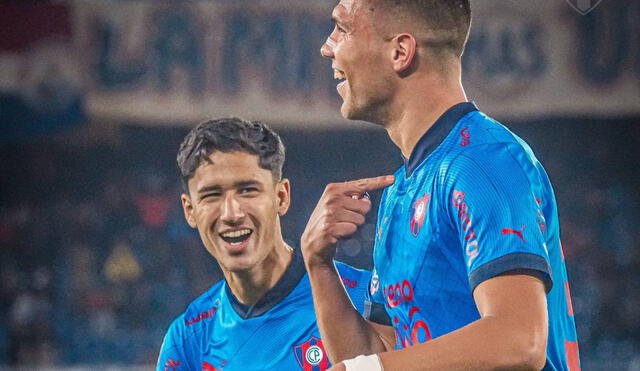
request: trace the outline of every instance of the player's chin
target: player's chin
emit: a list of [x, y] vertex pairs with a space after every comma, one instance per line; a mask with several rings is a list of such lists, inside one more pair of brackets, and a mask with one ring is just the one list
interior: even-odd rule
[[362, 110], [358, 110], [357, 108], [345, 101], [342, 106], [341, 109], [341, 113], [343, 117], [349, 120], [360, 120], [367, 121], [368, 114], [367, 116], [365, 111], [364, 113]]
[[350, 101], [346, 99], [343, 99], [343, 102], [340, 111], [342, 116], [346, 119], [353, 120], [357, 120], [358, 116], [357, 112], [354, 108]]
[[342, 106], [340, 111], [343, 118], [347, 119], [351, 119], [350, 111], [345, 107], [345, 103], [343, 102]]
[[249, 256], [233, 256], [226, 259], [225, 266], [226, 270], [235, 273], [240, 273], [250, 271], [255, 265], [255, 261]]

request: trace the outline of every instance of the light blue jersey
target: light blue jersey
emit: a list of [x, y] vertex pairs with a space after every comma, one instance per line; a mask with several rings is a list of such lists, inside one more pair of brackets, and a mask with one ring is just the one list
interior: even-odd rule
[[[330, 364], [322, 343], [317, 325], [309, 280], [300, 252], [296, 251], [294, 259], [281, 279], [258, 303], [248, 307], [242, 304], [235, 298], [223, 279], [190, 304], [185, 312], [172, 323], [164, 340], [157, 366], [157, 371], [205, 370], [210, 371], [289, 370], [320, 371], [329, 368]], [[362, 313], [368, 283], [371, 276], [370, 272], [361, 270], [336, 262], [338, 270], [348, 294], [357, 310]]]
[[461, 103], [448, 110], [419, 141], [410, 159], [395, 174], [396, 182], [384, 191], [379, 211], [374, 253], [374, 273], [370, 286], [370, 296], [374, 303], [384, 304], [396, 331], [397, 347], [402, 348], [427, 341], [458, 329], [480, 318], [471, 292], [484, 281], [508, 271], [536, 276], [542, 280], [547, 290], [549, 329], [546, 370], [580, 370], [578, 346], [565, 264], [560, 242], [558, 217], [555, 197], [547, 175], [527, 144], [503, 126], [479, 112], [473, 103]]

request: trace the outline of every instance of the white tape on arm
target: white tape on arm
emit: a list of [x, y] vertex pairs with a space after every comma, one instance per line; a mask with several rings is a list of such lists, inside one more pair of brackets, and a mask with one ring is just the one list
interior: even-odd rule
[[346, 371], [383, 371], [383, 367], [377, 354], [367, 356], [361, 355], [353, 359], [344, 360], [343, 363], [346, 367]]

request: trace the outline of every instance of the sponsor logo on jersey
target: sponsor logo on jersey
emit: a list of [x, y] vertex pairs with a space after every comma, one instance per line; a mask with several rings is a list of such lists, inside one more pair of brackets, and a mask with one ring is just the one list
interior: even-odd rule
[[542, 200], [536, 197], [535, 198], [536, 204], [538, 205], [537, 208], [537, 220], [540, 230], [544, 236], [546, 233], [546, 219], [543, 214], [541, 208]]
[[214, 314], [218, 311], [218, 307], [212, 307], [211, 309], [206, 312], [201, 313], [196, 316], [197, 317], [192, 317], [191, 319], [185, 318], [185, 322], [188, 326], [201, 321], [205, 319], [213, 318]]
[[179, 359], [178, 361], [171, 359], [173, 358], [168, 358], [167, 362], [165, 362], [164, 366], [164, 371], [175, 371], [177, 366], [178, 366], [182, 363], [181, 362]]
[[502, 235], [508, 235], [512, 234], [515, 235], [520, 238], [523, 242], [524, 243], [526, 243], [526, 241], [523, 236], [523, 232], [526, 227], [525, 225], [521, 225], [523, 226], [518, 230], [507, 228], [502, 229]]
[[226, 362], [227, 361], [223, 361], [222, 363], [222, 367], [219, 368], [221, 369], [218, 369], [208, 362], [203, 362], [202, 365], [202, 370], [205, 371], [222, 371], [223, 369], [223, 367]]
[[416, 304], [414, 300], [414, 291], [411, 283], [407, 280], [403, 280], [401, 283], [391, 284], [384, 288], [384, 295], [386, 298], [386, 306], [396, 314], [393, 317], [392, 324], [395, 331], [397, 343], [403, 348], [431, 340], [431, 334], [425, 318], [420, 314], [421, 310]]
[[474, 259], [478, 257], [479, 247], [477, 237], [472, 225], [472, 220], [469, 208], [465, 200], [466, 195], [465, 192], [454, 190], [452, 200], [452, 204], [457, 210], [461, 228], [464, 233], [465, 248], [465, 252], [467, 256], [467, 266], [470, 267]]
[[419, 199], [413, 203], [413, 208], [412, 217], [410, 225], [411, 231], [414, 237], [417, 237], [422, 227], [424, 220], [428, 203], [430, 198], [430, 194], [426, 193]]
[[358, 282], [357, 280], [353, 280], [343, 277], [341, 277], [341, 279], [345, 287], [351, 288], [355, 288], [357, 286]]
[[470, 135], [467, 127], [466, 127], [462, 129], [460, 133], [461, 139], [460, 145], [462, 146], [466, 146], [470, 144], [471, 143], [470, 139]]
[[322, 371], [328, 369], [330, 364], [321, 340], [315, 337], [312, 337], [304, 343], [294, 347], [294, 352], [299, 365], [303, 371]]

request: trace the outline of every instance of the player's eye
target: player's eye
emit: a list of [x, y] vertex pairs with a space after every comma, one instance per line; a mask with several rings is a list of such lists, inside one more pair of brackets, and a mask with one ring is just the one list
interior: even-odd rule
[[217, 198], [221, 196], [221, 193], [219, 192], [212, 192], [210, 193], [202, 194], [201, 199], [208, 199]]
[[339, 25], [337, 24], [335, 24], [335, 27], [337, 31], [341, 33], [345, 33], [347, 31]]
[[257, 187], [253, 187], [249, 186], [248, 187], [244, 187], [240, 188], [239, 193], [242, 194], [254, 194], [259, 192], [259, 190]]

